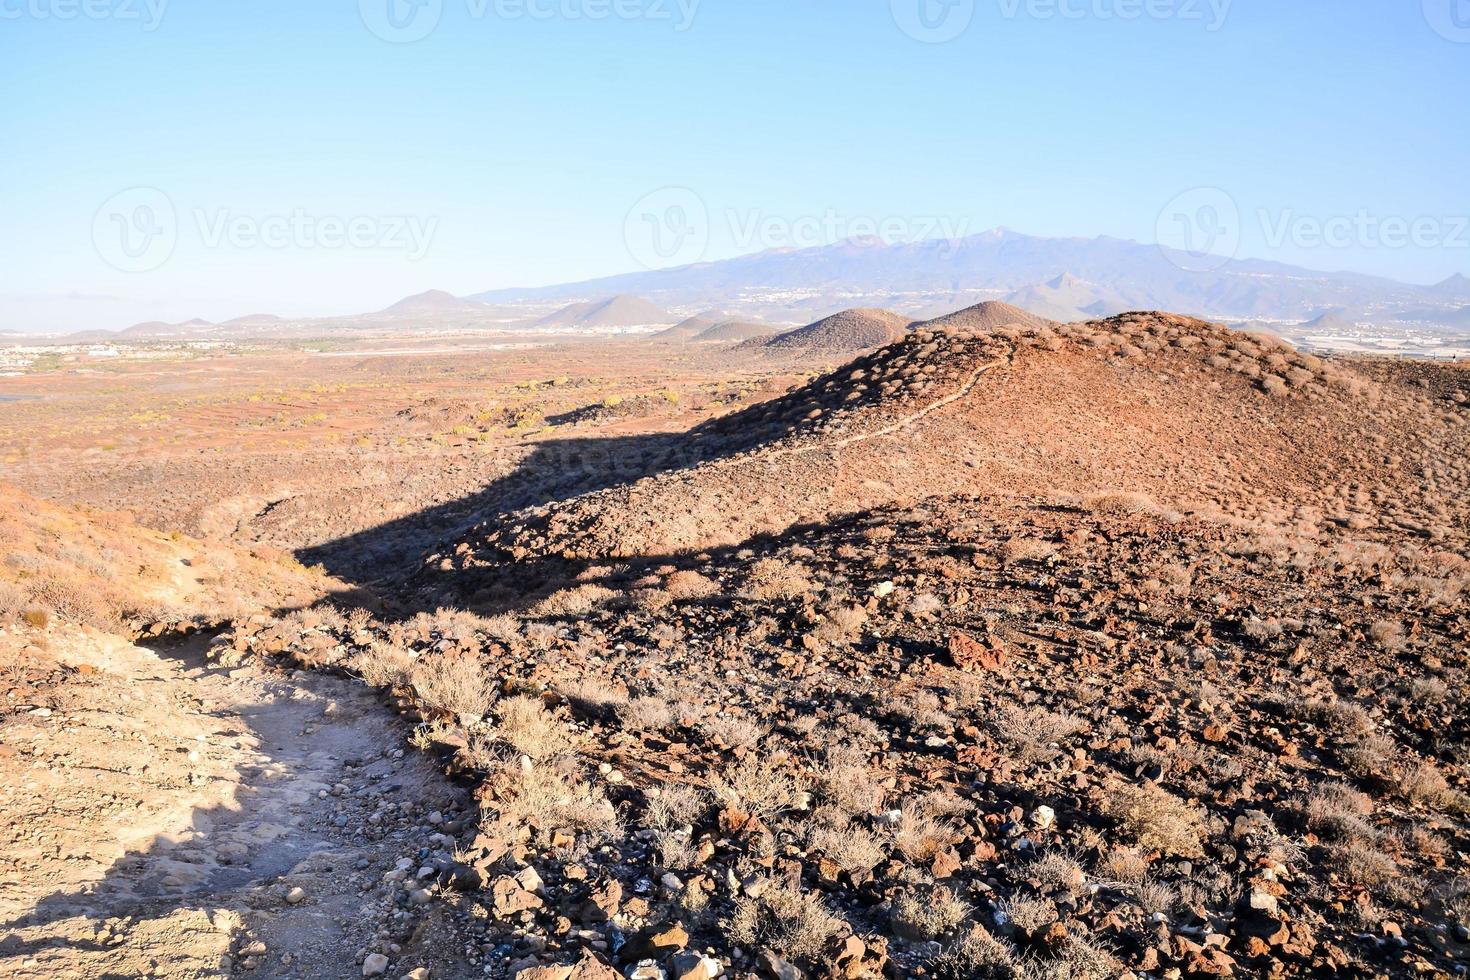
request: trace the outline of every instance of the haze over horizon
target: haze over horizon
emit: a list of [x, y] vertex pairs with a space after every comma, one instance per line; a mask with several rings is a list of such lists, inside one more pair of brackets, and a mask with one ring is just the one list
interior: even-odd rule
[[[9, 99], [0, 110], [12, 165], [4, 200], [0, 330], [64, 331], [264, 312], [307, 317], [373, 310], [432, 287], [459, 294], [552, 284], [875, 234], [898, 239], [965, 237], [999, 225], [1046, 238], [1107, 235], [1427, 284], [1470, 271], [1470, 227], [1461, 179], [1470, 151], [1453, 96], [1470, 82], [1470, 41], [1430, 2], [1392, 8], [1311, 0], [1282, 12], [1222, 1], [1161, 3], [1130, 20], [1126, 0], [1055, 5], [1007, 0], [950, 8], [950, 20], [915, 20], [918, 0], [839, 5], [632, 0], [601, 19], [597, 0], [521, 4], [448, 2], [386, 18], [388, 0], [305, 9], [277, 0], [249, 5], [101, 4], [96, 19], [38, 1], [5, 13], [0, 80], [46, 98]], [[1354, 68], [1387, 57], [1403, 70], [1376, 76]]]

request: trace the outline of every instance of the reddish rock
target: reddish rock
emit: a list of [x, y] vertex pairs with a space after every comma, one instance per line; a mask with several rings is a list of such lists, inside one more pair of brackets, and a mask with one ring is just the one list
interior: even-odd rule
[[1007, 663], [1007, 653], [998, 644], [990, 640], [979, 640], [967, 634], [958, 632], [950, 635], [948, 646], [949, 653], [952, 661], [957, 668], [968, 671], [1002, 671]]

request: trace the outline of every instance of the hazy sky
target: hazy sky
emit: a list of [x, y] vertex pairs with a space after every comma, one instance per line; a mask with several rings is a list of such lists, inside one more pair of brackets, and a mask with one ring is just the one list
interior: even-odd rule
[[1469, 0], [979, 0], [0, 0], [0, 128], [6, 172], [0, 191], [0, 329], [118, 327], [143, 319], [225, 318], [256, 311], [303, 314], [370, 310], [431, 286], [461, 292], [589, 278], [688, 257], [651, 248], [639, 208], [702, 210], [709, 218], [709, 258], [878, 230], [887, 237], [974, 233], [999, 224], [1034, 234], [1157, 239], [1174, 209], [1228, 223], [1238, 213], [1239, 254], [1427, 282], [1470, 269]]

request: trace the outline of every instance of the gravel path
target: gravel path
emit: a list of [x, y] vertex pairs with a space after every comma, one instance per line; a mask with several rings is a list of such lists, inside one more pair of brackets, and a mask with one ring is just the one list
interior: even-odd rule
[[51, 978], [145, 976], [175, 978], [239, 975], [314, 978], [360, 977], [364, 955], [381, 949], [394, 960], [392, 977], [431, 964], [436, 979], [463, 974], [451, 963], [436, 963], [388, 948], [406, 918], [394, 867], [439, 845], [440, 808], [453, 813], [457, 795], [419, 754], [405, 750], [401, 724], [365, 686], [320, 674], [286, 673], [251, 660], [227, 668], [205, 659], [202, 639], [156, 652], [116, 643], [71, 658], [91, 657], [81, 683], [64, 685], [56, 707], [21, 716], [4, 731], [4, 743], [16, 753], [0, 761], [0, 842], [11, 841], [0, 897], [0, 975]]

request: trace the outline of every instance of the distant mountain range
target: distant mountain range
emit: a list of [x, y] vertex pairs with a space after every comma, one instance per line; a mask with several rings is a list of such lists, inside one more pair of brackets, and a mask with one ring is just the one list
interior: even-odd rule
[[[260, 313], [225, 322], [143, 323], [119, 332], [89, 331], [60, 338], [64, 342], [249, 339], [490, 329], [555, 333], [655, 331], [702, 312], [705, 328], [732, 320], [798, 326], [856, 307], [886, 308], [919, 321], [987, 301], [1002, 301], [1048, 319], [1067, 321], [1099, 318], [1130, 310], [1165, 310], [1223, 322], [1289, 326], [1332, 316], [1320, 326], [1350, 329], [1358, 323], [1463, 333], [1470, 330], [1470, 278], [1457, 274], [1436, 285], [1420, 286], [1354, 273], [1328, 273], [1262, 260], [1209, 261], [1218, 267], [1201, 271], [1198, 256], [1115, 238], [1044, 238], [998, 229], [962, 239], [893, 244], [859, 239], [808, 249], [776, 249], [726, 260], [543, 287], [494, 290], [463, 297], [436, 289], [408, 297], [381, 311], [337, 317], [289, 319]], [[674, 333], [695, 334], [692, 323]]]
[[1200, 258], [1161, 247], [1113, 238], [1044, 238], [998, 229], [959, 240], [890, 244], [859, 240], [800, 250], [780, 249], [720, 261], [532, 289], [492, 290], [469, 298], [495, 306], [575, 301], [616, 294], [635, 294], [665, 308], [717, 305], [739, 314], [791, 320], [852, 306], [889, 307], [917, 315], [935, 314], [986, 299], [1001, 299], [1051, 319], [1087, 319], [1132, 309], [1170, 310], [1216, 320], [1301, 322], [1335, 309], [1365, 320], [1391, 320], [1406, 312], [1448, 317], [1470, 301], [1470, 280], [1459, 274], [1435, 286], [1417, 286], [1355, 273], [1326, 273], [1265, 260], [1231, 260], [1202, 272]]

